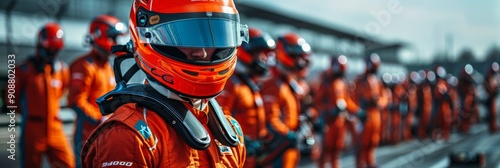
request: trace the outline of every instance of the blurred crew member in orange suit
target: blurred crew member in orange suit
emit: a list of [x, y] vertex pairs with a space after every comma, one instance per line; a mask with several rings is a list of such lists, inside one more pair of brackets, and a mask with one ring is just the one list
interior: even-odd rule
[[433, 91], [434, 98], [436, 111], [435, 122], [435, 127], [433, 128], [432, 135], [434, 140], [438, 140], [442, 138], [442, 139], [446, 141], [449, 139], [450, 135], [452, 120], [452, 104], [450, 96], [450, 91], [448, 83], [446, 79], [447, 74], [445, 68], [441, 66], [436, 66], [435, 71], [437, 78], [435, 87]]
[[266, 126], [264, 106], [258, 84], [264, 80], [270, 77], [271, 73], [268, 66], [268, 58], [274, 50], [276, 44], [270, 35], [256, 28], [249, 28], [249, 42], [241, 45], [238, 49], [237, 55], [238, 59], [235, 72], [229, 79], [220, 95], [215, 97], [226, 115], [231, 115], [239, 122], [244, 133], [247, 156], [244, 167], [257, 167], [256, 158], [263, 147], [262, 142], [269, 138]]
[[385, 73], [381, 76], [381, 80], [383, 84], [383, 92], [389, 104], [385, 107], [380, 109], [381, 117], [381, 121], [380, 142], [381, 144], [392, 143], [392, 133], [391, 135], [392, 127], [392, 115], [394, 107], [393, 102], [394, 104], [393, 89], [394, 87], [392, 81], [392, 77], [390, 73]]
[[301, 154], [305, 153], [309, 154], [312, 160], [318, 160], [320, 156], [321, 150], [320, 143], [316, 140], [317, 136], [315, 135], [314, 126], [318, 118], [319, 114], [313, 103], [314, 99], [314, 93], [311, 87], [310, 82], [306, 79], [309, 74], [309, 67], [306, 67], [300, 71], [299, 71], [296, 79], [298, 84], [303, 90], [302, 94], [297, 94], [300, 110], [299, 120], [298, 145]]
[[366, 72], [356, 79], [356, 87], [355, 96], [358, 103], [362, 110], [357, 113], [363, 125], [363, 130], [361, 131], [360, 142], [360, 147], [357, 152], [356, 156], [357, 167], [376, 167], [375, 151], [379, 144], [380, 140], [380, 125], [381, 127], [380, 109], [386, 107], [388, 102], [383, 91], [383, 85], [376, 74], [381, 63], [380, 57], [374, 53], [365, 58], [366, 66]]
[[319, 115], [317, 110], [313, 105], [313, 90], [310, 84], [306, 79], [309, 74], [309, 67], [306, 67], [300, 71], [296, 79], [299, 85], [303, 90], [302, 94], [298, 95], [296, 95], [298, 98], [300, 102], [299, 103], [301, 108], [300, 110], [302, 115], [306, 116], [307, 118], [310, 122], [315, 122], [318, 116]]
[[[317, 137], [315, 134], [314, 125], [317, 121], [319, 114], [318, 110], [314, 106], [314, 96], [315, 92], [313, 90], [313, 81], [307, 79], [310, 74], [310, 66], [308, 66], [299, 71], [296, 79], [298, 84], [303, 90], [302, 94], [297, 94], [299, 102], [300, 112], [299, 121], [300, 119], [299, 128], [301, 131], [298, 136], [299, 149], [301, 150], [301, 153], [308, 153], [312, 160], [318, 160], [320, 155], [321, 150], [320, 143], [318, 143]], [[310, 56], [306, 61], [311, 64]]]
[[487, 98], [485, 102], [486, 107], [488, 110], [488, 126], [490, 133], [494, 133], [498, 131], [497, 120], [498, 120], [497, 101], [496, 101], [498, 96], [499, 90], [498, 81], [496, 77], [497, 77], [497, 73], [499, 72], [499, 65], [497, 62], [493, 62], [492, 64], [486, 73], [485, 80], [484, 78], [483, 86], [485, 89], [487, 94]]
[[460, 117], [461, 105], [460, 98], [458, 92], [457, 85], [458, 87], [458, 79], [454, 76], [452, 74], [448, 74], [446, 78], [447, 82], [449, 86], [449, 90], [450, 98], [452, 113], [452, 126], [451, 124], [452, 130], [459, 130], [461, 120]]
[[298, 97], [295, 95], [302, 95], [304, 91], [297, 82], [296, 80], [298, 73], [309, 65], [310, 57], [312, 53], [310, 45], [301, 37], [294, 33], [287, 33], [277, 39], [276, 56], [276, 65], [273, 69], [273, 77], [263, 83], [261, 92], [263, 97], [265, 108], [267, 114], [266, 118], [272, 132], [285, 136], [289, 139], [290, 143], [295, 145], [284, 152], [282, 157], [274, 161], [272, 167], [278, 167], [293, 168], [298, 166], [300, 155], [298, 148], [296, 147], [297, 141], [297, 137], [296, 132], [299, 127], [299, 123], [300, 107]]
[[415, 117], [415, 112], [417, 108], [418, 104], [417, 103], [417, 91], [416, 80], [418, 80], [418, 73], [414, 71], [409, 73], [409, 77], [404, 80], [403, 85], [403, 86], [406, 91], [407, 97], [406, 97], [408, 104], [408, 110], [405, 116], [403, 116], [404, 126], [403, 133], [403, 137], [405, 141], [411, 140], [413, 136], [412, 133], [412, 126], [414, 125]]
[[[348, 128], [347, 118], [349, 117], [349, 113], [354, 114], [359, 111], [359, 108], [351, 98], [348, 87], [349, 87], [348, 83], [345, 77], [345, 73], [347, 68], [347, 56], [341, 55], [336, 57], [332, 58], [330, 68], [325, 71], [321, 74], [321, 83], [320, 88], [321, 92], [317, 93], [314, 101], [322, 116], [325, 120], [325, 127], [323, 130], [323, 143], [321, 156], [319, 162], [319, 167], [325, 167], [326, 163], [330, 162], [333, 167], [341, 167], [340, 159], [342, 150], [344, 150], [346, 136]], [[352, 134], [356, 134], [354, 131]]]
[[[356, 115], [358, 114], [354, 114], [348, 113], [350, 114], [347, 118], [346, 123], [347, 129], [350, 134], [351, 138], [351, 142], [349, 147], [354, 148], [356, 148], [357, 144], [359, 141], [359, 136], [361, 128], [358, 127], [362, 126], [358, 123], [360, 122], [358, 117]], [[356, 88], [354, 81], [347, 81], [348, 85], [348, 87], [347, 89], [350, 94], [351, 99], [354, 101], [355, 88]], [[359, 112], [361, 109], [358, 104], [359, 111], [358, 109], [358, 113]]]
[[[406, 79], [406, 77], [403, 73], [393, 74], [393, 77], [395, 77], [397, 82], [395, 83], [394, 90], [394, 97], [395, 97], [394, 101], [396, 114], [400, 115], [394, 118], [394, 119], [395, 123], [399, 122], [399, 124], [393, 124], [394, 131], [390, 131], [393, 135], [393, 142], [398, 143], [404, 140], [411, 139], [411, 126], [413, 122], [413, 111], [416, 106], [416, 97], [411, 97], [413, 96], [411, 92], [415, 93], [414, 88], [411, 88], [410, 81]], [[395, 120], [400, 120], [396, 122]]]
[[[51, 166], [56, 167], [75, 167], [75, 163], [74, 156], [71, 150], [70, 144], [64, 132], [63, 124], [59, 117], [60, 104], [60, 100], [63, 96], [67, 88], [69, 80], [69, 70], [66, 64], [56, 59], [59, 53], [64, 46], [63, 35], [64, 33], [59, 24], [51, 22], [44, 25], [37, 34], [36, 51], [35, 55], [16, 67], [15, 85], [14, 98], [7, 94], [5, 100], [17, 100], [13, 102], [5, 101], [4, 105], [10, 106], [18, 105], [20, 111], [22, 115], [21, 136], [20, 143], [21, 167], [42, 167], [42, 155], [46, 155]], [[11, 89], [13, 85], [9, 84], [6, 90]], [[15, 59], [8, 56], [10, 64], [10, 59]]]
[[[99, 98], [98, 103], [102, 113], [112, 115], [94, 131], [85, 144], [82, 151], [82, 166], [87, 168], [102, 167], [181, 168], [190, 167], [243, 167], [246, 156], [243, 133], [238, 122], [232, 117], [224, 113], [214, 98], [220, 94], [236, 67], [237, 48], [244, 42], [248, 41], [248, 27], [240, 23], [238, 11], [232, 0], [218, 1], [166, 0], [160, 1], [135, 0], [132, 4], [129, 17], [129, 28], [131, 39], [127, 44], [114, 47], [114, 51], [123, 51], [127, 53], [115, 58], [115, 70], [117, 86], [114, 90]], [[141, 84], [126, 84], [136, 71], [142, 71], [146, 76], [146, 81]], [[120, 62], [128, 59], [134, 60], [135, 64], [123, 75]]]
[[474, 72], [472, 65], [468, 64], [463, 67], [459, 77], [460, 81], [458, 85], [458, 89], [461, 101], [462, 109], [461, 115], [462, 121], [460, 128], [460, 132], [468, 133], [472, 124], [477, 122], [476, 116], [479, 110], [479, 102], [477, 102], [476, 83], [472, 76]]
[[391, 114], [390, 139], [390, 143], [395, 144], [397, 144], [401, 142], [403, 135], [403, 125], [402, 120], [405, 112], [407, 111], [408, 105], [405, 99], [406, 94], [401, 82], [400, 78], [401, 77], [394, 73], [392, 74], [391, 75], [391, 82], [390, 87], [392, 91], [392, 99], [390, 108], [391, 110]]
[[435, 75], [433, 71], [428, 71], [420, 70], [419, 73], [419, 80], [420, 82], [417, 89], [417, 94], [419, 105], [419, 115], [418, 132], [417, 130], [418, 138], [421, 140], [428, 138], [429, 131], [431, 123], [431, 119], [433, 107], [433, 98], [431, 84], [435, 82]]
[[109, 61], [111, 54], [111, 46], [116, 45], [116, 38], [120, 35], [124, 34], [126, 28], [124, 24], [119, 21], [116, 17], [108, 15], [101, 15], [93, 19], [90, 25], [88, 39], [92, 48], [90, 52], [76, 59], [70, 66], [71, 79], [68, 100], [68, 105], [76, 112], [77, 116], [75, 123], [74, 136], [74, 148], [77, 161], [77, 167], [81, 166], [80, 161], [80, 153], [83, 145], [92, 132], [104, 119], [100, 112], [96, 102], [97, 98], [112, 90], [115, 86], [114, 73]]

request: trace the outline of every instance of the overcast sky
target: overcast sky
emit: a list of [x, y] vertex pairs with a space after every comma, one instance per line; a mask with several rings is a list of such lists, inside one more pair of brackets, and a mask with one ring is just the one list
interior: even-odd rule
[[388, 42], [395, 42], [399, 41], [411, 44], [420, 56], [415, 59], [424, 62], [431, 61], [434, 53], [445, 50], [445, 41], [447, 34], [452, 40], [452, 53], [456, 55], [466, 47], [472, 49], [476, 56], [482, 59], [487, 51], [491, 46], [500, 44], [500, 0], [483, 0], [477, 1], [465, 0], [352, 0], [250, 0], [256, 3], [261, 3], [294, 13], [316, 18], [365, 35]]

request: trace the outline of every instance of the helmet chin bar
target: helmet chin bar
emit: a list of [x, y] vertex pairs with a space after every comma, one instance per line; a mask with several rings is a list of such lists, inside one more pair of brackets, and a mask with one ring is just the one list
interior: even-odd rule
[[[134, 58], [132, 54], [126, 54], [116, 58], [114, 66], [115, 78], [117, 85], [114, 90], [99, 98], [97, 102], [103, 115], [107, 115], [113, 113], [122, 105], [129, 103], [135, 103], [151, 110], [158, 114], [166, 123], [175, 128], [178, 135], [182, 137], [184, 141], [194, 149], [201, 150], [208, 148], [211, 142], [210, 136], [204, 127], [184, 105], [179, 100], [169, 99], [161, 94], [149, 85], [143, 84], [127, 84], [131, 77], [141, 68], [135, 63], [123, 76], [120, 68], [122, 61]], [[226, 118], [216, 101], [213, 99], [209, 101], [210, 107], [208, 127], [216, 139], [223, 144], [229, 146], [236, 146], [239, 142], [237, 135]]]

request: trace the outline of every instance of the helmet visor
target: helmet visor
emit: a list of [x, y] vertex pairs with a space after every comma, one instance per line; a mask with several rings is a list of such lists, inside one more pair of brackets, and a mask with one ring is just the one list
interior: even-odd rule
[[211, 48], [218, 48], [237, 47], [244, 41], [248, 41], [248, 27], [245, 25], [241, 25], [238, 21], [222, 18], [192, 18], [190, 19], [184, 19], [168, 22], [150, 27], [137, 27], [141, 43], [143, 43], [180, 47]]
[[249, 42], [241, 45], [248, 51], [252, 51], [257, 52], [265, 50], [272, 50], [275, 48], [276, 44], [272, 37], [266, 34], [265, 35], [258, 37], [252, 38], [251, 37]]
[[116, 42], [118, 37], [121, 36], [126, 35], [127, 33], [126, 26], [121, 22], [119, 22], [114, 25], [115, 26], [110, 26], [110, 27], [107, 31], [107, 33], [108, 37], [112, 39], [112, 40]]
[[285, 41], [284, 47], [285, 51], [289, 56], [293, 58], [304, 57], [310, 54], [311, 50], [311, 48], [309, 44], [307, 43], [293, 45], [286, 42]]

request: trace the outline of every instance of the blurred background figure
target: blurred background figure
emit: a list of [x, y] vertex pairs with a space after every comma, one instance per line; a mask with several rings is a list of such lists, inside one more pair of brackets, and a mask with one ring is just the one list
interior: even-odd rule
[[406, 92], [406, 100], [408, 103], [407, 112], [405, 116], [403, 116], [404, 127], [403, 128], [403, 138], [405, 141], [409, 141], [413, 138], [414, 134], [412, 132], [413, 127], [415, 124], [416, 111], [418, 106], [417, 97], [417, 87], [418, 73], [415, 71], [411, 71], [408, 76], [403, 82], [402, 86]]
[[42, 167], [42, 156], [47, 156], [50, 166], [57, 167], [75, 167], [75, 159], [69, 142], [64, 132], [63, 124], [59, 117], [60, 104], [60, 100], [66, 92], [69, 79], [69, 70], [66, 64], [61, 61], [57, 60], [59, 53], [64, 48], [64, 32], [58, 23], [52, 22], [46, 24], [39, 30], [36, 43], [35, 55], [30, 57], [24, 62], [16, 67], [15, 96], [19, 102], [20, 106], [19, 108], [22, 115], [21, 136], [20, 145], [21, 167]]
[[459, 78], [458, 91], [460, 97], [462, 108], [461, 115], [461, 121], [460, 131], [464, 133], [469, 133], [471, 126], [479, 121], [479, 103], [477, 98], [476, 83], [473, 78], [474, 70], [471, 64], [467, 64], [461, 70]]
[[441, 66], [437, 66], [435, 69], [436, 77], [436, 83], [433, 92], [434, 99], [435, 109], [433, 120], [435, 122], [435, 126], [432, 131], [433, 140], [443, 140], [447, 141], [451, 135], [452, 109], [451, 105], [452, 103], [450, 98], [449, 87], [448, 83], [446, 79], [446, 72], [445, 68]]
[[114, 73], [110, 64], [111, 46], [116, 45], [116, 38], [120, 35], [124, 35], [126, 30], [126, 26], [115, 17], [110, 15], [99, 15], [91, 21], [87, 38], [88, 42], [91, 46], [91, 50], [87, 53], [77, 58], [70, 66], [71, 76], [71, 82], [68, 98], [68, 104], [77, 114], [74, 131], [74, 150], [77, 162], [77, 167], [81, 166], [80, 161], [80, 154], [82, 147], [87, 139], [93, 131], [100, 123], [104, 121], [106, 117], [103, 117], [96, 102], [97, 98], [114, 89], [115, 85]]
[[259, 84], [272, 75], [268, 66], [268, 58], [274, 56], [272, 53], [276, 46], [275, 42], [270, 35], [257, 28], [250, 27], [249, 30], [249, 42], [241, 45], [238, 49], [237, 55], [238, 59], [235, 71], [226, 84], [220, 95], [215, 98], [223, 110], [225, 114], [233, 116], [239, 122], [244, 133], [247, 156], [244, 167], [252, 168], [257, 167], [257, 156], [262, 155], [263, 145], [263, 141], [269, 141], [269, 136], [266, 126], [264, 105], [260, 91]]
[[451, 106], [452, 113], [451, 114], [452, 118], [452, 122], [451, 127], [452, 127], [452, 131], [459, 131], [462, 120], [460, 116], [460, 113], [462, 109], [462, 107], [459, 93], [458, 92], [458, 82], [459, 84], [458, 78], [453, 75], [449, 73], [446, 78], [447, 82], [449, 86], [449, 90]]
[[499, 91], [499, 87], [497, 78], [499, 70], [499, 65], [497, 62], [493, 62], [489, 68], [488, 69], [483, 83], [483, 87], [485, 88], [487, 94], [487, 98], [485, 102], [485, 103], [487, 110], [488, 118], [488, 126], [490, 133], [496, 133], [498, 130], [497, 122], [498, 116], [497, 101]]
[[384, 92], [383, 84], [376, 75], [381, 62], [379, 55], [375, 53], [371, 54], [365, 58], [366, 71], [362, 75], [358, 76], [355, 82], [356, 85], [355, 98], [362, 110], [357, 113], [363, 125], [358, 145], [360, 146], [356, 154], [356, 161], [357, 167], [377, 167], [375, 153], [380, 141], [380, 135], [381, 123], [380, 110], [388, 105], [388, 101]]
[[[323, 129], [323, 134], [321, 155], [318, 163], [320, 168], [325, 167], [327, 163], [330, 163], [332, 167], [341, 167], [340, 158], [342, 152], [345, 148], [346, 137], [348, 129], [347, 121], [350, 115], [356, 114], [360, 109], [352, 99], [348, 89], [349, 85], [345, 76], [347, 69], [347, 56], [342, 55], [331, 58], [331, 66], [322, 73], [320, 81], [319, 91], [315, 96], [315, 100], [314, 100], [316, 108], [320, 111], [320, 115], [325, 121], [325, 125]], [[356, 134], [355, 132], [351, 132], [351, 134]]]
[[380, 129], [381, 127], [380, 136], [380, 143], [383, 144], [391, 143], [391, 137], [392, 113], [393, 108], [394, 110], [393, 99], [393, 88], [392, 77], [390, 73], [385, 73], [381, 75], [381, 81], [383, 85], [383, 92], [385, 96], [388, 101], [388, 105], [380, 109], [381, 124]]
[[356, 86], [353, 80], [347, 80], [347, 76], [344, 77], [346, 77], [347, 87], [347, 91], [350, 95], [349, 94], [350, 97], [358, 107], [360, 109], [355, 113], [357, 114], [347, 113], [349, 114], [347, 118], [346, 117], [346, 122], [345, 124], [347, 128], [347, 131], [350, 135], [350, 141], [351, 141], [348, 147], [344, 149], [356, 152], [357, 148], [359, 148], [360, 136], [359, 137], [361, 129], [362, 130], [360, 122], [360, 118], [358, 116], [362, 109], [360, 108], [355, 99], [355, 94]]
[[[297, 82], [299, 86], [303, 89], [302, 93], [296, 95], [299, 102], [300, 112], [299, 119], [298, 140], [298, 147], [301, 155], [309, 155], [311, 159], [316, 160], [320, 157], [320, 144], [316, 142], [317, 137], [315, 134], [314, 125], [318, 119], [319, 113], [314, 106], [313, 102], [313, 98], [314, 94], [309, 81], [306, 79], [309, 74], [309, 65], [297, 73]], [[311, 60], [306, 60], [309, 62]]]
[[421, 140], [428, 138], [429, 134], [430, 124], [431, 126], [431, 120], [433, 108], [433, 102], [432, 87], [431, 87], [435, 80], [435, 76], [434, 72], [430, 71], [420, 70], [419, 73], [420, 83], [417, 90], [417, 94], [419, 107], [419, 115], [418, 132], [417, 130], [418, 138]]
[[405, 78], [404, 74], [400, 75], [396, 73], [391, 74], [392, 78], [392, 92], [393, 94], [391, 116], [392, 121], [391, 122], [391, 132], [390, 130], [391, 138], [391, 144], [397, 144], [401, 143], [403, 139], [404, 123], [404, 119], [409, 111], [409, 107], [408, 96], [406, 88], [404, 88], [403, 83], [406, 77]]
[[264, 103], [267, 116], [266, 116], [270, 129], [272, 133], [287, 137], [292, 147], [284, 152], [282, 157], [276, 160], [272, 164], [273, 167], [281, 167], [290, 168], [297, 167], [300, 159], [300, 153], [297, 146], [297, 138], [296, 132], [299, 128], [300, 124], [299, 115], [300, 117], [300, 105], [298, 95], [303, 95], [304, 89], [297, 83], [297, 78], [300, 72], [309, 65], [310, 58], [312, 54], [311, 47], [302, 37], [295, 33], [287, 33], [279, 37], [278, 36], [276, 51], [276, 65], [273, 69], [273, 76], [262, 84], [261, 92], [263, 96]]

